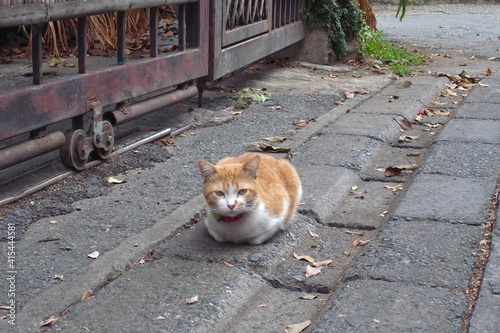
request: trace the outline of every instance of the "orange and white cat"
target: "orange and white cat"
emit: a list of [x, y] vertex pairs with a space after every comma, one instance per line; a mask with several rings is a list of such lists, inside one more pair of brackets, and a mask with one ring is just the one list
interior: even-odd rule
[[223, 242], [261, 244], [269, 239], [280, 230], [285, 229], [292, 219], [301, 200], [302, 190], [300, 179], [295, 169], [287, 160], [274, 158], [268, 155], [256, 153], [247, 153], [237, 157], [231, 157], [223, 159], [215, 165], [205, 161], [198, 161], [198, 166], [204, 180], [203, 191], [208, 207], [205, 224], [209, 232], [216, 241]]

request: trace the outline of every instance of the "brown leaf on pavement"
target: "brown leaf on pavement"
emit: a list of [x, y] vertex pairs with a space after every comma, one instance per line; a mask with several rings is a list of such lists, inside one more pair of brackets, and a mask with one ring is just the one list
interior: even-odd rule
[[412, 129], [412, 125], [411, 124], [407, 119], [403, 118], [393, 118], [400, 126], [403, 130], [407, 130]]
[[92, 290], [88, 290], [84, 292], [81, 298], [81, 301], [83, 301], [94, 295], [94, 294]]
[[290, 148], [278, 147], [267, 144], [263, 142], [252, 142], [245, 144], [245, 146], [246, 150], [247, 149], [256, 147], [265, 152], [276, 153], [285, 153], [290, 151], [291, 149]]
[[197, 303], [199, 299], [198, 296], [194, 296], [189, 298], [188, 298], [185, 300], [186, 304], [190, 304], [189, 305]]
[[312, 256], [308, 255], [299, 255], [294, 252], [293, 255], [295, 259], [300, 260], [304, 260], [309, 262], [310, 263], [314, 263], [315, 261], [315, 260]]
[[318, 274], [321, 273], [322, 270], [324, 266], [315, 267], [308, 265], [306, 267], [305, 277], [308, 278]]
[[399, 184], [392, 186], [388, 185], [384, 185], [384, 188], [389, 189], [394, 192], [397, 192], [398, 190], [402, 190], [404, 185], [403, 183], [399, 183]]
[[51, 324], [59, 319], [56, 315], [52, 315], [51, 317], [41, 323], [40, 327], [48, 326], [51, 325]]
[[411, 165], [406, 165], [390, 166], [386, 167], [385, 171], [384, 172], [384, 176], [389, 177], [395, 176], [401, 174], [402, 171], [409, 170], [414, 170], [418, 168], [418, 165], [416, 164], [409, 164]]
[[300, 333], [304, 331], [307, 327], [311, 325], [312, 322], [310, 320], [306, 320], [306, 321], [297, 324], [293, 324], [289, 325], [286, 327], [284, 332], [287, 333]]
[[307, 295], [303, 295], [299, 298], [307, 300], [312, 300], [318, 297], [316, 296], [318, 295], [310, 294], [305, 294]]

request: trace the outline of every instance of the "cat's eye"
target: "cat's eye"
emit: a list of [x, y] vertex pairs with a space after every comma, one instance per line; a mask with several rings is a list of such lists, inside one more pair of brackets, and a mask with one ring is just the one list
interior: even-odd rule
[[238, 195], [244, 195], [249, 191], [246, 189], [241, 189], [238, 191]]
[[223, 197], [225, 195], [223, 191], [215, 191], [215, 194], [220, 197]]

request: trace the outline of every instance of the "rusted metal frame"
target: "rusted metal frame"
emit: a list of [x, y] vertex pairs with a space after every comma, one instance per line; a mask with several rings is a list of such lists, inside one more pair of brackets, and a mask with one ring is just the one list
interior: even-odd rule
[[164, 6], [191, 3], [197, 0], [122, 0], [118, 1], [114, 0], [88, 0], [84, 1], [73, 1], [62, 3], [49, 3], [29, 4], [5, 6], [0, 6], [0, 28], [35, 24], [58, 20], [101, 14], [105, 13]]
[[263, 58], [297, 42], [305, 37], [305, 28], [304, 23], [300, 21], [291, 24], [284, 27], [272, 30], [269, 33], [259, 36], [250, 39], [226, 48], [221, 51], [217, 59], [218, 63], [214, 67], [214, 71], [210, 76], [210, 81], [216, 80], [241, 68]]
[[117, 109], [106, 114], [105, 117], [112, 122], [113, 125], [119, 125], [136, 118], [141, 117], [155, 111], [175, 104], [179, 102], [196, 96], [198, 92], [197, 87], [193, 86], [190, 86], [185, 89], [172, 91], [131, 105], [124, 105]]
[[274, 8], [275, 11], [273, 12], [274, 20], [275, 20], [274, 29], [280, 28], [282, 25], [282, 18], [281, 14], [282, 10], [282, 4], [283, 0], [274, 0], [275, 4], [276, 4]]
[[166, 54], [160, 57], [130, 61], [123, 65], [110, 67], [94, 71], [90, 71], [86, 74], [76, 74], [50, 80], [41, 85], [31, 86], [9, 91], [0, 92], [0, 112], [2, 119], [0, 126], [0, 141], [27, 132], [67, 119], [85, 114], [89, 109], [88, 103], [98, 99], [105, 106], [111, 105], [202, 77], [208, 75], [207, 52], [201, 48]]
[[198, 23], [200, 20], [200, 3], [191, 3], [183, 6], [186, 8], [186, 24], [185, 28], [186, 32], [185, 40], [186, 44], [186, 47], [198, 47], [200, 44], [200, 36], [201, 32], [199, 28]]
[[43, 43], [42, 45], [43, 26], [33, 24], [35, 25], [31, 25], [32, 45], [32, 54], [33, 70], [32, 75], [33, 73], [33, 84], [40, 85], [42, 80], [43, 70], [42, 72], [43, 54]]
[[150, 8], [150, 25], [149, 23], [150, 31], [150, 57], [157, 57], [158, 55], [158, 9], [157, 7], [154, 7]]
[[181, 50], [185, 50], [186, 46], [186, 6], [184, 5], [179, 5], [178, 8], [177, 16], [178, 22], [178, 50], [183, 51]]
[[56, 131], [37, 139], [32, 139], [1, 149], [0, 150], [0, 170], [31, 159], [57, 149], [64, 145], [66, 139], [64, 133]]
[[121, 11], [117, 12], [117, 63], [122, 65], [125, 61], [125, 52], [126, 44], [125, 42], [126, 26], [125, 11]]
[[86, 73], [87, 69], [87, 32], [88, 28], [87, 17], [79, 17], [77, 20], [77, 35], [78, 57], [78, 73], [82, 74]]
[[249, 25], [233, 28], [235, 29], [225, 31], [223, 37], [223, 47], [231, 45], [260, 34], [265, 33], [271, 29], [266, 19]]

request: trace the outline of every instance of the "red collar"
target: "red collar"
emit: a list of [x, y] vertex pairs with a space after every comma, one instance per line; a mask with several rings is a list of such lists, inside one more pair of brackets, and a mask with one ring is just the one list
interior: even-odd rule
[[243, 218], [244, 213], [241, 213], [235, 216], [220, 216], [217, 220], [220, 222], [224, 222], [228, 223], [232, 222], [236, 222], [241, 219], [242, 216]]

